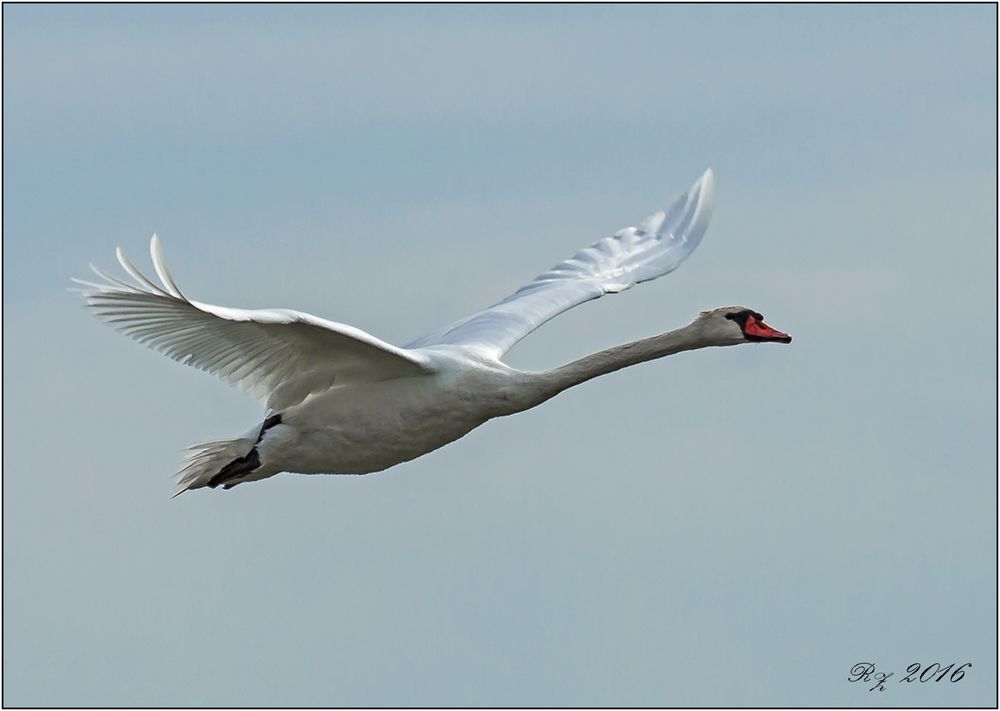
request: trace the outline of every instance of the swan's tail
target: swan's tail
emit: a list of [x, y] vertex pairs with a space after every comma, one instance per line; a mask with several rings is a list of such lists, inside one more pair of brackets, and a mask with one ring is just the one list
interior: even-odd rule
[[201, 443], [189, 447], [182, 467], [176, 475], [179, 489], [175, 497], [188, 490], [206, 487], [215, 488], [221, 484], [225, 490], [241, 483], [264, 479], [282, 471], [281, 467], [270, 463], [262, 464], [258, 447], [268, 430], [282, 423], [282, 413], [274, 413], [265, 419], [262, 425], [235, 439]]
[[182, 467], [176, 475], [179, 490], [175, 496], [189, 490], [207, 487], [213, 488], [226, 481], [241, 477], [259, 467], [260, 463], [255, 444], [256, 429], [251, 435], [235, 439], [200, 443], [188, 448]]

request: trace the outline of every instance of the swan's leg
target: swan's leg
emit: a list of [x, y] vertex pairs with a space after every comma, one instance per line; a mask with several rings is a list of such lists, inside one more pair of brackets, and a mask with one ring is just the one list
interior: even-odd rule
[[230, 489], [240, 484], [257, 481], [268, 478], [282, 471], [279, 467], [264, 464], [250, 472], [237, 478], [230, 479], [223, 483], [222, 488], [226, 490]]

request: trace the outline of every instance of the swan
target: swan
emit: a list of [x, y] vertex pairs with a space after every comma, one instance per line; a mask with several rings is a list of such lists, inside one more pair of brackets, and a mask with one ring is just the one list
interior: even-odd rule
[[226, 489], [283, 472], [357, 474], [377, 472], [425, 454], [457, 439], [489, 420], [533, 408], [570, 387], [625, 367], [694, 349], [766, 342], [790, 343], [792, 337], [767, 325], [759, 312], [739, 305], [704, 311], [688, 326], [591, 354], [563, 366], [533, 373], [506, 366], [501, 357], [518, 341], [551, 318], [586, 301], [621, 291], [671, 272], [696, 249], [707, 228], [713, 207], [714, 176], [710, 168], [665, 211], [655, 212], [637, 227], [625, 228], [561, 262], [497, 304], [399, 348], [354, 327], [288, 309], [244, 310], [196, 302], [183, 294], [168, 269], [158, 236], [150, 238], [150, 254], [159, 284], [147, 277], [117, 248], [117, 259], [132, 283], [91, 266], [103, 283], [74, 279], [95, 315], [112, 327], [171, 358], [211, 373], [254, 394], [267, 407], [264, 419], [241, 437], [190, 446], [177, 476], [178, 494], [205, 487]]

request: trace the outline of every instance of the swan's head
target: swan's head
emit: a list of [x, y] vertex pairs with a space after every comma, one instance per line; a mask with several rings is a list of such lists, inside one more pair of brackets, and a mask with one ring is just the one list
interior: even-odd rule
[[791, 336], [767, 325], [759, 312], [742, 306], [730, 306], [702, 312], [695, 323], [702, 332], [704, 338], [720, 345], [734, 345], [750, 342], [766, 342], [791, 343]]

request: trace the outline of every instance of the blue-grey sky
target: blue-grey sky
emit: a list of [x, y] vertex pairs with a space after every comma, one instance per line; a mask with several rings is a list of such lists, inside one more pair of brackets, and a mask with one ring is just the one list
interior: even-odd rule
[[[996, 705], [996, 6], [106, 6], [3, 6], [4, 703], [10, 705]], [[532, 411], [488, 424], [444, 450], [366, 478], [279, 476], [263, 483], [169, 499], [179, 450], [190, 443], [241, 434], [264, 413], [250, 397], [127, 340], [91, 318], [65, 286], [92, 261], [110, 268], [116, 244], [142, 262], [149, 234], [159, 232], [180, 287], [198, 300], [244, 307], [287, 306], [355, 325], [399, 344], [493, 302], [577, 249], [664, 206], [710, 165], [717, 172], [716, 215], [701, 248], [672, 276], [573, 310], [530, 336], [509, 355], [515, 367], [546, 368], [607, 346], [684, 325], [701, 309], [745, 303], [796, 338], [790, 347], [751, 346], [681, 354], [589, 382]], [[911, 662], [974, 664], [960, 683], [896, 683]], [[852, 665], [866, 660], [895, 675], [884, 693], [846, 682]]]

